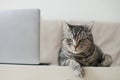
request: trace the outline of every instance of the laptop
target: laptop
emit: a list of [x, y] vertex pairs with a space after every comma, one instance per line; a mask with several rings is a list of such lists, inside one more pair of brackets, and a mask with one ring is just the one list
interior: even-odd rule
[[40, 10], [38, 9], [18, 9], [16, 10], [0, 10], [0, 63], [4, 63], [21, 64], [39, 64], [40, 62]]

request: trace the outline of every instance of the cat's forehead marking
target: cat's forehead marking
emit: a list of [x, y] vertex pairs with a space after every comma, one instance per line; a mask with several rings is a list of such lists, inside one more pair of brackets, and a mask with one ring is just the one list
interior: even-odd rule
[[85, 28], [82, 26], [75, 26], [72, 30], [72, 32], [75, 39], [83, 30]]

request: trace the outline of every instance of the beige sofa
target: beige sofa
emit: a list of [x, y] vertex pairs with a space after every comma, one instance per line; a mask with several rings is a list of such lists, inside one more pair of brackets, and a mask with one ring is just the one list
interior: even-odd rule
[[[54, 66], [50, 66], [28, 65], [10, 65], [0, 64], [0, 80], [81, 80], [80, 78], [76, 78], [73, 74], [72, 70], [69, 67], [55, 66], [57, 63], [57, 57], [59, 49], [61, 45], [62, 33], [62, 28], [64, 21], [65, 20], [47, 20], [41, 19], [40, 38], [40, 62], [43, 63], [49, 63], [54, 64]], [[120, 80], [120, 75], [119, 77], [120, 71], [120, 32], [120, 23], [104, 22], [95, 22], [94, 26], [92, 30], [92, 31], [94, 38], [95, 43], [106, 53], [111, 55], [113, 59], [113, 62], [112, 67], [87, 67], [85, 68], [85, 72], [86, 74], [84, 79], [82, 80]], [[73, 21], [69, 21], [69, 23], [74, 24], [82, 24], [90, 22]]]
[[[94, 22], [94, 27], [93, 25], [92, 31], [94, 39], [94, 41], [103, 51], [103, 52], [108, 54], [112, 56], [113, 60], [113, 62], [112, 66], [120, 66], [120, 23], [104, 22]], [[62, 26], [63, 26], [65, 21], [63, 20], [42, 20], [41, 23], [41, 37], [40, 41], [41, 45], [40, 54], [40, 61], [44, 63], [50, 63], [57, 64], [57, 57], [59, 49], [61, 45], [62, 33]], [[77, 25], [84, 24], [89, 24], [90, 22], [91, 21], [86, 22], [80, 21], [74, 21], [70, 20], [72, 21], [67, 21], [71, 24], [75, 24]]]

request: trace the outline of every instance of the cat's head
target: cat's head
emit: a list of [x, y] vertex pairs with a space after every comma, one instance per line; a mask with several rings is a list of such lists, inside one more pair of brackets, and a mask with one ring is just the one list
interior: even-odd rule
[[63, 25], [63, 39], [62, 44], [65, 49], [70, 52], [76, 54], [84, 52], [88, 50], [92, 47], [93, 43], [93, 39], [91, 31], [93, 25], [71, 25], [67, 23], [66, 23], [64, 27]]

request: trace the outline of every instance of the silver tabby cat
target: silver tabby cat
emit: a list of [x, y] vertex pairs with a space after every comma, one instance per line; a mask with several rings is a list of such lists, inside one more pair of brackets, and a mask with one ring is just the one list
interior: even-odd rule
[[111, 65], [112, 63], [112, 59], [110, 55], [106, 54], [105, 54], [101, 51], [99, 47], [98, 47], [94, 44], [93, 37], [91, 31], [91, 27], [93, 26], [85, 25], [75, 25], [65, 24], [67, 25], [63, 26], [63, 35], [62, 46], [59, 52], [58, 60], [59, 64], [59, 65], [64, 66], [69, 66], [73, 69], [74, 73], [77, 77], [82, 77], [80, 78], [84, 77], [85, 72], [84, 71], [83, 66], [94, 66], [107, 67]]

